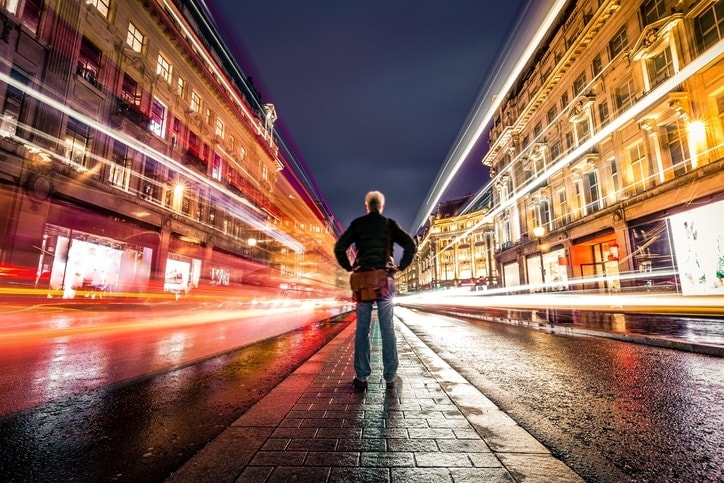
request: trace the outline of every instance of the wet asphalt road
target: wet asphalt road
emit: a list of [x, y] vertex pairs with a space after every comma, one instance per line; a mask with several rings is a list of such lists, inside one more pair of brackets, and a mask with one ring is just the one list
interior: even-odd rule
[[0, 482], [106, 481], [161, 482], [217, 435], [349, 324], [352, 318], [334, 317], [264, 341], [193, 364], [84, 393], [0, 418]]
[[455, 318], [396, 309], [407, 325], [427, 344], [494, 402], [587, 481], [598, 482], [724, 482], [724, 360], [715, 357], [600, 338], [563, 336], [511, 325]]

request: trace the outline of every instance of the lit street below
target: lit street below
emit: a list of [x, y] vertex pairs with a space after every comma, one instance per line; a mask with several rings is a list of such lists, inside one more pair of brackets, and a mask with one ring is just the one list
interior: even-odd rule
[[460, 319], [400, 309], [396, 312], [421, 340], [587, 481], [613, 482], [628, 481], [721, 481], [723, 477], [724, 415], [721, 408], [724, 397], [724, 364], [721, 358], [595, 337], [569, 337], [512, 325]]
[[[1, 369], [3, 414], [0, 418], [0, 474], [14, 476], [10, 481], [98, 480], [159, 481], [165, 479], [354, 320], [351, 314], [334, 317], [312, 308], [307, 312], [276, 307], [259, 312], [190, 307], [156, 308], [142, 314], [130, 311], [61, 310], [57, 307], [37, 307], [5, 324]], [[723, 377], [722, 358], [602, 338], [559, 335], [526, 327], [430, 314], [399, 307], [396, 314], [423, 342], [586, 481], [720, 481], [722, 477]], [[151, 328], [140, 321], [153, 320]], [[289, 332], [277, 335], [283, 325]]]

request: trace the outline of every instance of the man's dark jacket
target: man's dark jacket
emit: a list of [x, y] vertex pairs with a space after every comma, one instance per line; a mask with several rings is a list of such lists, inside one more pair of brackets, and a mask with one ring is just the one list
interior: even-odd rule
[[[396, 221], [388, 218], [375, 211], [373, 211], [353, 220], [349, 227], [341, 236], [335, 245], [334, 252], [339, 265], [347, 271], [351, 271], [357, 267], [364, 269], [385, 268], [387, 264], [386, 256], [388, 233], [388, 219], [391, 245], [389, 253], [392, 257], [394, 244], [400, 245], [404, 251], [398, 266], [401, 271], [407, 268], [412, 262], [416, 249], [416, 244], [412, 237], [403, 230]], [[356, 250], [356, 260], [353, 267], [348, 258], [347, 250], [354, 243]]]

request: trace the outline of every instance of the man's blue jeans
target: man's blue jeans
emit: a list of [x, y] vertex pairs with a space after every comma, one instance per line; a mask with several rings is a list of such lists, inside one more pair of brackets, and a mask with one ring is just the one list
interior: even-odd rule
[[398, 366], [398, 358], [393, 319], [393, 307], [394, 279], [389, 277], [390, 293], [388, 297], [379, 299], [375, 302], [358, 302], [356, 308], [357, 323], [355, 337], [354, 366], [357, 378], [364, 381], [368, 380], [371, 374], [370, 359], [370, 333], [373, 304], [377, 304], [379, 326], [382, 343], [383, 376], [386, 382], [391, 382], [396, 378]]

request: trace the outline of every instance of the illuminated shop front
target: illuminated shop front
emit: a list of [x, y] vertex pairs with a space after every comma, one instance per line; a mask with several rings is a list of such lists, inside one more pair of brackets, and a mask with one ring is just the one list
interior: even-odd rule
[[38, 265], [41, 273], [49, 273], [49, 280], [47, 288], [51, 297], [59, 293], [63, 298], [70, 299], [78, 297], [101, 298], [116, 293], [126, 291], [147, 283], [150, 276], [150, 268], [152, 248], [129, 244], [119, 240], [65, 227], [49, 224], [46, 226]]
[[650, 287], [665, 287], [679, 290], [685, 295], [700, 295], [724, 293], [724, 229], [718, 221], [724, 212], [724, 201], [713, 203], [671, 215], [665, 218], [638, 224], [631, 227], [631, 235], [635, 270], [640, 274], [641, 284]]
[[526, 265], [529, 283], [533, 285], [540, 284], [545, 284], [545, 291], [556, 290], [565, 290], [568, 286], [568, 276], [567, 257], [564, 247], [556, 247], [547, 252], [543, 252], [526, 257]]
[[[576, 287], [585, 290], [596, 290], [617, 291], [621, 289], [619, 261], [619, 248], [613, 230], [607, 230], [573, 242], [570, 249], [571, 263], [574, 278], [581, 278], [581, 283]], [[565, 252], [558, 252], [558, 260], [566, 256]]]

